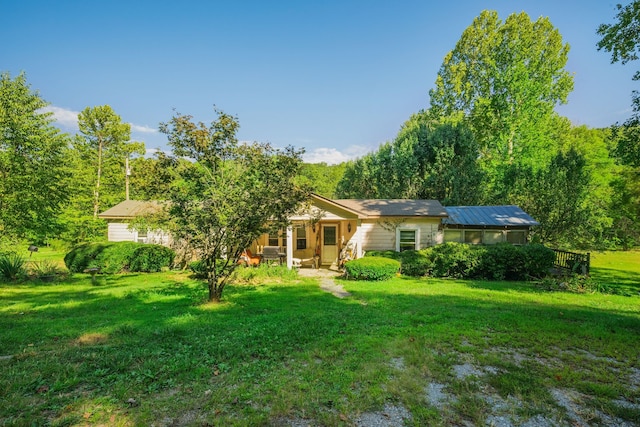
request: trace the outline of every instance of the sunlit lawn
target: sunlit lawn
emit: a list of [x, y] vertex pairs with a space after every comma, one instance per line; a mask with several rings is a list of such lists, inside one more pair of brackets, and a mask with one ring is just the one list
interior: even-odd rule
[[[105, 276], [96, 287], [82, 274], [56, 284], [0, 284], [0, 425], [285, 425], [292, 420], [302, 420], [311, 425], [351, 425], [363, 412], [381, 410], [388, 402], [405, 407], [411, 413], [410, 425], [484, 424], [492, 409], [479, 396], [490, 392], [522, 403], [518, 413], [523, 418], [557, 409], [548, 390], [569, 388], [587, 396], [590, 407], [633, 423], [640, 423], [640, 410], [615, 405], [616, 398], [638, 403], [640, 392], [634, 376], [640, 374], [640, 296], [540, 292], [532, 283], [396, 279], [380, 283], [340, 281], [353, 296], [342, 300], [320, 290], [315, 280], [304, 279], [253, 286], [228, 286], [223, 305], [205, 304], [205, 286], [182, 273], [169, 273]], [[446, 390], [457, 399], [447, 411], [439, 411], [427, 402], [425, 387], [434, 382], [447, 385]], [[612, 281], [617, 276], [632, 281], [638, 265], [622, 273], [610, 258], [595, 256], [594, 274]], [[454, 378], [454, 367], [468, 363], [488, 372], [482, 383]]]
[[603, 283], [616, 285], [636, 293], [640, 292], [640, 249], [633, 251], [601, 252], [595, 252], [591, 253], [591, 276], [596, 280]]

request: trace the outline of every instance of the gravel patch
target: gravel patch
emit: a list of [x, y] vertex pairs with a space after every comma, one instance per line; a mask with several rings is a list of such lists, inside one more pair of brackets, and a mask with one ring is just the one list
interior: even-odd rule
[[636, 368], [631, 368], [631, 373], [629, 376], [629, 380], [630, 386], [633, 391], [637, 391], [640, 387], [640, 369]]
[[341, 285], [336, 284], [333, 279], [326, 277], [320, 278], [320, 288], [325, 291], [328, 292], [341, 299], [347, 297], [352, 295], [344, 289]]
[[619, 406], [627, 409], [640, 410], [640, 404], [634, 403], [621, 399], [616, 399], [611, 402]]
[[389, 365], [393, 368], [397, 370], [403, 371], [405, 368], [404, 358], [400, 357], [396, 358], [392, 358], [389, 363]]
[[356, 420], [354, 425], [360, 427], [400, 427], [404, 426], [404, 420], [412, 417], [405, 407], [386, 404], [382, 412], [364, 413]]
[[519, 427], [554, 427], [560, 424], [559, 423], [548, 419], [542, 415], [538, 415], [534, 417], [524, 422], [525, 423], [518, 424]]
[[469, 363], [467, 363], [460, 365], [453, 365], [454, 374], [456, 378], [461, 380], [471, 376], [481, 377], [484, 374], [474, 366]]
[[443, 391], [445, 385], [437, 383], [429, 383], [425, 389], [425, 393], [427, 401], [430, 405], [435, 407], [438, 409], [442, 409], [445, 404], [453, 403], [457, 400], [451, 396], [447, 393]]
[[578, 413], [580, 407], [576, 402], [580, 400], [577, 392], [569, 390], [557, 389], [551, 389], [550, 391], [553, 397], [557, 401], [558, 405], [565, 409], [567, 415], [571, 420], [574, 424], [582, 426], [583, 425], [589, 425]]

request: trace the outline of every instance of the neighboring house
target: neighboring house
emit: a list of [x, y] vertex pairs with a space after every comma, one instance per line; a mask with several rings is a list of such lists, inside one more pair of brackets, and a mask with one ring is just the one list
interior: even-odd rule
[[143, 243], [147, 243], [160, 244], [168, 247], [170, 243], [170, 237], [168, 233], [160, 230], [137, 230], [128, 228], [130, 223], [136, 216], [152, 213], [163, 207], [156, 201], [148, 201], [126, 200], [107, 210], [97, 216], [108, 221], [108, 241], [133, 241]]
[[[307, 208], [290, 218], [292, 225], [278, 233], [262, 235], [250, 248], [253, 253], [262, 253], [265, 246], [276, 247], [290, 268], [304, 260], [324, 266], [338, 265], [342, 259], [360, 258], [366, 250], [393, 250], [398, 251], [425, 248], [446, 241], [492, 244], [505, 241], [517, 244], [526, 243], [530, 227], [539, 224], [516, 206], [474, 207], [445, 207], [435, 200], [383, 199], [360, 200], [356, 199], [331, 199], [313, 194]], [[147, 234], [141, 238], [140, 233], [127, 228], [128, 221], [149, 209], [156, 209], [160, 206], [155, 202], [125, 201], [98, 216], [109, 221], [109, 241], [131, 240], [138, 241], [144, 239], [150, 243], [158, 239], [164, 244], [170, 240], [165, 233]]]
[[445, 207], [448, 217], [443, 219], [444, 237], [444, 242], [459, 242], [473, 244], [494, 244], [504, 242], [518, 245], [522, 245], [527, 243], [531, 227], [539, 225], [539, 223], [517, 206], [510, 205], [506, 206], [469, 206]]

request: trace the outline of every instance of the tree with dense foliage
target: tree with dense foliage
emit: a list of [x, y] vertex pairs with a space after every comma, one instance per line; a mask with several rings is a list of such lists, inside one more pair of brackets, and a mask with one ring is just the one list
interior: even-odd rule
[[103, 106], [87, 107], [78, 115], [78, 125], [80, 132], [84, 137], [84, 146], [79, 149], [92, 156], [93, 169], [95, 172], [93, 198], [93, 216], [96, 220], [101, 204], [101, 181], [105, 164], [118, 166], [123, 163], [125, 158], [134, 153], [144, 154], [144, 146], [140, 143], [130, 143], [130, 124], [122, 122], [120, 116], [116, 114], [108, 104]]
[[382, 145], [377, 152], [369, 154], [360, 159], [348, 163], [343, 178], [338, 185], [336, 190], [339, 197], [348, 198], [390, 198], [437, 199], [446, 204], [476, 204], [480, 194], [478, 190], [483, 176], [478, 164], [478, 152], [477, 145], [470, 131], [462, 123], [434, 123], [429, 117], [429, 113], [423, 111], [412, 116], [403, 126], [394, 141]]
[[167, 135], [175, 156], [192, 159], [193, 163], [180, 162], [174, 171], [176, 175], [170, 190], [170, 209], [171, 226], [174, 239], [188, 242], [201, 261], [207, 276], [210, 301], [220, 301], [224, 289], [243, 251], [264, 233], [273, 232], [288, 227], [288, 217], [298, 211], [309, 196], [308, 188], [295, 185], [295, 177], [300, 172], [302, 151], [293, 148], [275, 149], [268, 144], [254, 143], [239, 144], [236, 137], [239, 124], [236, 118], [216, 109], [217, 118], [208, 126], [201, 122], [194, 123], [191, 116], [176, 113], [170, 121], [161, 124], [160, 130]]
[[496, 164], [516, 162], [531, 165], [546, 164], [553, 155], [554, 106], [567, 102], [567, 97], [573, 88], [573, 78], [565, 69], [569, 47], [547, 18], [541, 17], [533, 22], [526, 13], [512, 14], [502, 23], [496, 12], [484, 10], [464, 32], [453, 50], [446, 55], [435, 82], [435, 88], [430, 91], [431, 105], [430, 112], [437, 118], [463, 113], [463, 122], [470, 127], [480, 146], [481, 160], [489, 173]]
[[334, 165], [329, 165], [323, 162], [321, 163], [307, 163], [303, 164], [300, 171], [299, 182], [306, 185], [310, 186], [314, 192], [325, 197], [332, 198], [336, 198], [336, 188], [344, 173], [346, 164], [342, 163]]
[[[632, 93], [632, 101], [633, 115], [622, 125], [614, 125], [612, 139], [615, 143], [613, 150], [613, 155], [621, 166], [618, 176], [612, 185], [615, 189], [615, 198], [611, 209], [615, 223], [615, 234], [614, 238], [626, 247], [640, 242], [640, 184], [640, 110], [640, 93], [634, 89]], [[611, 53], [611, 62], [624, 64], [638, 60], [640, 49], [640, 0], [635, 0], [624, 6], [620, 4], [615, 5], [618, 11], [615, 24], [601, 24], [596, 32], [603, 38], [597, 43], [598, 50], [604, 50]], [[640, 80], [640, 71], [636, 71], [632, 80]]]
[[12, 79], [9, 73], [1, 73], [0, 78], [0, 238], [28, 238], [39, 240], [57, 234], [56, 223], [61, 207], [67, 199], [66, 180], [68, 176], [66, 161], [68, 150], [68, 138], [52, 125], [52, 114], [42, 110], [47, 104], [39, 95], [31, 89], [23, 73]]

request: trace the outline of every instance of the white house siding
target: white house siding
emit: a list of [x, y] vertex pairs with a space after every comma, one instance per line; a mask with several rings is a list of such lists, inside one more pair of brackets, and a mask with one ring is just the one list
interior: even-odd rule
[[128, 229], [129, 224], [126, 222], [118, 222], [111, 220], [108, 224], [108, 241], [114, 242], [129, 241], [137, 241], [141, 243], [147, 243], [158, 244], [166, 246], [170, 246], [170, 237], [168, 233], [160, 231], [149, 231], [146, 236], [140, 236], [137, 231]]
[[442, 236], [438, 229], [440, 222], [440, 218], [407, 218], [403, 220], [401, 219], [385, 220], [384, 224], [378, 220], [363, 220], [359, 229], [359, 235], [353, 237], [358, 237], [362, 244], [362, 249], [366, 251], [373, 250], [396, 250], [396, 228], [414, 228], [420, 230], [420, 248], [426, 248], [442, 242]]
[[136, 233], [128, 229], [128, 223], [122, 222], [108, 222], [108, 241], [116, 242], [125, 241], [136, 241]]

